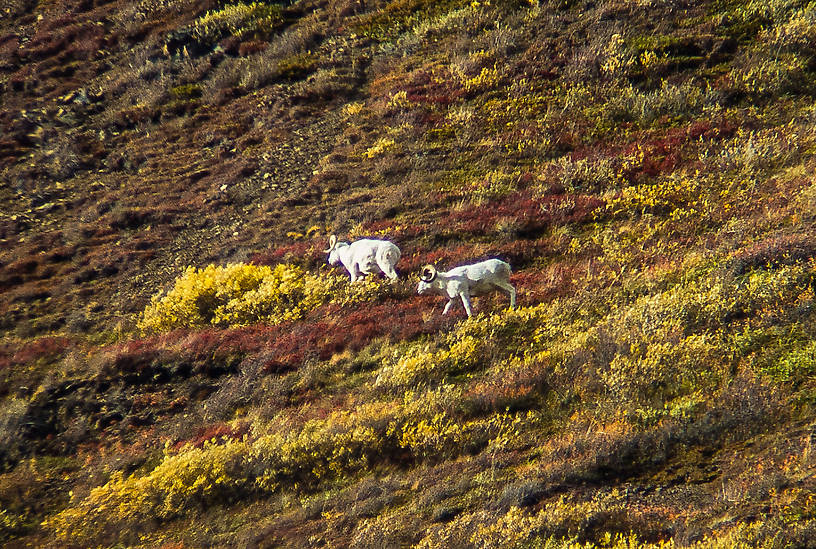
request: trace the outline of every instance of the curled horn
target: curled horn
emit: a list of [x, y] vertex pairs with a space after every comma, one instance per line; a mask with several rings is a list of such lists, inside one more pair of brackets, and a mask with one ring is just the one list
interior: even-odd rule
[[420, 279], [421, 280], [428, 283], [433, 281], [437, 275], [437, 271], [434, 266], [429, 264], [424, 266], [421, 270]]
[[324, 251], [324, 252], [329, 253], [333, 250], [337, 242], [337, 238], [336, 235], [331, 235], [329, 239], [329, 249], [325, 250]]

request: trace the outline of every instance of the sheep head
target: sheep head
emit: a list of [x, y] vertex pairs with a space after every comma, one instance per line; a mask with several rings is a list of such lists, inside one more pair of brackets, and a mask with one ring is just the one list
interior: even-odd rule
[[424, 294], [432, 291], [432, 283], [437, 277], [438, 272], [433, 265], [427, 265], [422, 268], [420, 276], [420, 281], [417, 290], [417, 294]]
[[348, 243], [342, 242], [338, 242], [336, 235], [331, 235], [329, 241], [329, 249], [323, 251], [330, 254], [329, 255], [327, 260], [330, 265], [334, 266], [338, 266], [341, 262], [339, 250], [345, 247], [348, 247]]

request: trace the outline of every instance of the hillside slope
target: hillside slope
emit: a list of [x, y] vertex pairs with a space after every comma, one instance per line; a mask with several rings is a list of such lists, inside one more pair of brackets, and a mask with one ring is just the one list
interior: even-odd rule
[[[816, 536], [813, 441], [816, 431], [816, 3], [803, 0], [621, 1], [307, 0], [245, 3], [222, 0], [13, 0], [0, 11], [0, 542], [10, 547], [811, 547]], [[509, 311], [504, 294], [477, 298], [472, 319], [459, 307], [443, 317], [440, 298], [416, 296], [417, 274], [427, 262], [445, 268], [490, 256], [510, 262], [520, 307]], [[324, 265], [330, 235], [391, 238], [402, 250], [397, 284], [372, 279], [350, 286], [344, 273]]]

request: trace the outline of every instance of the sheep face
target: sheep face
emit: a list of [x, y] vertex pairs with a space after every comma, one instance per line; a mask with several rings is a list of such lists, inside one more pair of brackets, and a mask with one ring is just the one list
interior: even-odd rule
[[333, 247], [329, 253], [328, 259], [328, 263], [333, 266], [337, 266], [341, 264], [340, 254], [339, 251], [344, 248], [348, 246], [348, 244], [343, 243], [339, 243]]
[[437, 282], [437, 269], [432, 265], [426, 265], [421, 269], [420, 280], [418, 285], [417, 292], [420, 295], [425, 295], [433, 293], [438, 293], [440, 288]]
[[436, 293], [436, 292], [431, 282], [423, 281], [425, 280], [420, 280], [417, 289], [417, 293], [420, 295], [426, 295]]

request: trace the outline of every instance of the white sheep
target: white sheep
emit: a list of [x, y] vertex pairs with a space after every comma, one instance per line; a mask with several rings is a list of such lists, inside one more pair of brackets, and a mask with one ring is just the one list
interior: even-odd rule
[[328, 263], [334, 266], [342, 263], [349, 273], [352, 283], [367, 273], [382, 273], [393, 281], [399, 277], [394, 269], [401, 256], [399, 248], [393, 243], [388, 241], [371, 239], [364, 239], [356, 241], [350, 244], [346, 242], [337, 242], [336, 235], [331, 235], [329, 242], [329, 249], [325, 250], [329, 254]]
[[461, 299], [468, 316], [473, 316], [469, 298], [500, 289], [509, 293], [511, 309], [515, 307], [516, 295], [516, 290], [509, 282], [511, 268], [509, 264], [497, 259], [490, 259], [478, 263], [457, 267], [446, 272], [438, 272], [433, 265], [427, 265], [422, 268], [417, 293], [421, 295], [432, 294], [439, 294], [447, 297], [448, 301], [443, 310], [443, 314], [447, 314], [456, 297]]

